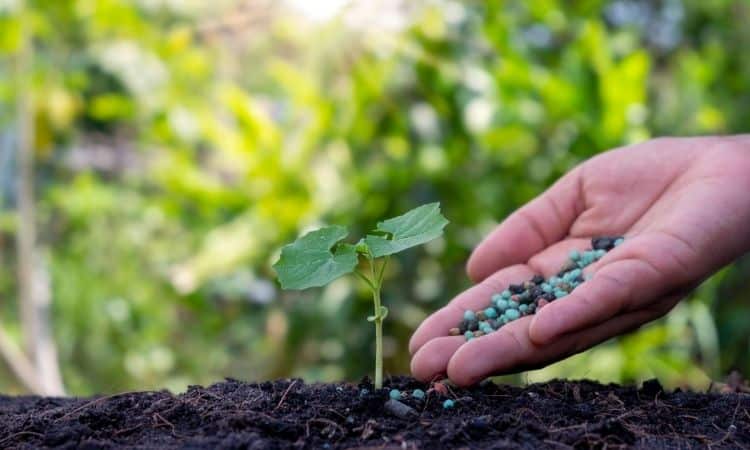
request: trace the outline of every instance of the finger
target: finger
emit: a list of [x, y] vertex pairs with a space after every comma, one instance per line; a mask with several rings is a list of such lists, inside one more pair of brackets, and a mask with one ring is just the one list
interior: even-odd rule
[[619, 314], [639, 309], [690, 281], [692, 271], [670, 242], [664, 246], [664, 240], [649, 234], [626, 240], [624, 244], [614, 249], [604, 256], [595, 268], [586, 270], [588, 281], [582, 284], [562, 300], [553, 302], [535, 315], [530, 328], [531, 339], [538, 344], [551, 343], [557, 336], [593, 326]]
[[448, 366], [448, 362], [453, 354], [466, 342], [464, 336], [443, 336], [431, 340], [420, 347], [411, 360], [411, 371], [414, 378], [423, 381], [429, 381], [440, 375], [444, 375]]
[[448, 362], [447, 370], [437, 365], [432, 368], [435, 373], [445, 370], [452, 381], [460, 386], [467, 386], [476, 383], [489, 376], [511, 373], [539, 368], [585, 350], [612, 337], [634, 330], [644, 324], [664, 315], [682, 298], [682, 294], [667, 297], [645, 309], [624, 314], [610, 319], [591, 328], [562, 336], [548, 345], [537, 345], [529, 339], [528, 328], [531, 320], [517, 320], [503, 327], [496, 332], [468, 342], [456, 350]]
[[584, 207], [583, 200], [580, 190], [580, 169], [576, 169], [563, 177], [545, 192], [512, 214], [478, 245], [472, 254], [467, 264], [467, 273], [477, 283], [503, 267], [526, 262], [532, 256], [566, 236], [571, 226]]
[[492, 295], [502, 291], [510, 284], [523, 282], [533, 277], [534, 273], [525, 265], [515, 265], [502, 270], [458, 295], [448, 304], [431, 315], [421, 323], [410, 339], [409, 348], [410, 353], [414, 354], [422, 345], [434, 338], [446, 335], [449, 329], [458, 325], [463, 317], [464, 312], [468, 309], [475, 310], [489, 306]]

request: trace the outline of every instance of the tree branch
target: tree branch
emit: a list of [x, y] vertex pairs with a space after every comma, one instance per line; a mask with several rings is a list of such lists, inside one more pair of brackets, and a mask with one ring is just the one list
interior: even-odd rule
[[[23, 360], [29, 363], [42, 393], [50, 395], [60, 395], [64, 394], [54, 341], [52, 337], [48, 311], [50, 302], [49, 278], [36, 252], [36, 238], [34, 189], [34, 135], [33, 112], [33, 86], [30, 81], [33, 77], [33, 48], [26, 10], [22, 1], [19, 16], [21, 42], [16, 61], [16, 83], [17, 157], [18, 163], [17, 192], [18, 224], [16, 234], [16, 243], [18, 267], [19, 305], [25, 353]], [[15, 360], [17, 368], [25, 371], [27, 367], [18, 366], [18, 355], [13, 356], [12, 352], [7, 354]]]
[[19, 309], [21, 318], [23, 334], [23, 348], [31, 361], [35, 359], [35, 346], [36, 324], [33, 300], [33, 254], [35, 242], [34, 202], [33, 197], [33, 135], [31, 87], [29, 80], [31, 67], [31, 52], [25, 16], [26, 12], [22, 2], [19, 14], [21, 42], [16, 59], [16, 116], [17, 130], [16, 134], [17, 156], [17, 193], [16, 198], [18, 213], [18, 223], [16, 233], [16, 245], [18, 268]]
[[0, 353], [18, 380], [31, 392], [38, 395], [43, 395], [46, 393], [42, 383], [38, 380], [36, 371], [31, 363], [19, 349], [17, 349], [13, 341], [4, 328], [0, 324]]

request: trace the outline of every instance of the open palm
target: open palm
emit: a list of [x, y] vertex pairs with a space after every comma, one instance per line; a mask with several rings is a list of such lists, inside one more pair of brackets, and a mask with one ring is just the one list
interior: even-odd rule
[[[709, 275], [750, 249], [750, 135], [732, 137], [662, 138], [604, 153], [579, 165], [541, 195], [511, 215], [476, 248], [468, 263], [468, 274], [476, 284], [426, 319], [412, 336], [410, 347], [413, 376], [426, 381], [444, 373], [458, 385], [470, 385], [488, 376], [543, 366], [581, 351], [664, 315], [687, 293]], [[447, 330], [459, 322], [465, 310], [486, 307], [492, 294], [502, 291], [508, 284], [521, 282], [538, 273], [548, 277], [558, 272], [571, 250], [589, 248], [591, 236], [624, 235], [627, 240], [584, 271], [591, 277], [568, 296], [550, 304], [532, 316], [523, 317], [486, 336], [466, 342], [462, 336], [447, 336]]]

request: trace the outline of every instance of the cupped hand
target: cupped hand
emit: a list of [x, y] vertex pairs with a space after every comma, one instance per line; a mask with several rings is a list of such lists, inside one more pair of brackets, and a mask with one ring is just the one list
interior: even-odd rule
[[[426, 381], [445, 374], [458, 385], [471, 385], [488, 376], [541, 367], [591, 347], [614, 336], [630, 331], [667, 313], [687, 293], [714, 272], [750, 249], [750, 135], [726, 137], [662, 138], [600, 154], [576, 167], [541, 195], [509, 216], [473, 251], [467, 266], [468, 274], [476, 284], [426, 319], [411, 337], [412, 372], [415, 377]], [[625, 241], [583, 272], [589, 279], [564, 298], [550, 303], [533, 315], [513, 321], [493, 333], [466, 342], [463, 336], [448, 336], [448, 330], [459, 323], [465, 310], [488, 307], [491, 295], [540, 273], [546, 277], [556, 274], [572, 249], [589, 249], [591, 236], [625, 235]]]

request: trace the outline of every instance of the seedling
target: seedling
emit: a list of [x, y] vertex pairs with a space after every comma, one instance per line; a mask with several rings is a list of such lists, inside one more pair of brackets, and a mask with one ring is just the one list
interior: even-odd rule
[[298, 290], [323, 286], [344, 275], [353, 273], [363, 281], [371, 291], [374, 305], [374, 314], [366, 319], [375, 324], [376, 337], [375, 374], [375, 388], [382, 388], [382, 324], [388, 313], [388, 308], [381, 304], [381, 290], [386, 266], [391, 255], [422, 244], [441, 236], [448, 221], [441, 215], [439, 203], [430, 203], [416, 208], [400, 216], [379, 222], [374, 230], [354, 245], [341, 241], [349, 235], [347, 229], [337, 225], [325, 227], [308, 233], [282, 248], [281, 257], [273, 266], [277, 273], [282, 288]]

